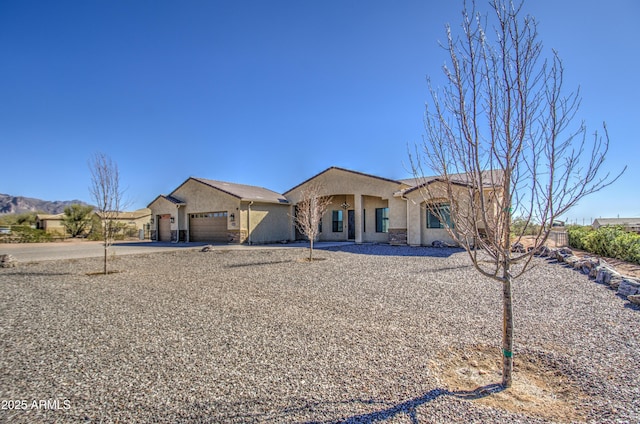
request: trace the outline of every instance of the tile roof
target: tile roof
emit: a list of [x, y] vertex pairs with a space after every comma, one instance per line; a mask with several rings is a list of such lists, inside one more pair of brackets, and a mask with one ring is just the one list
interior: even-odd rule
[[[137, 219], [152, 215], [151, 214], [151, 210], [146, 208], [145, 208], [134, 211], [124, 211], [116, 213], [114, 219]], [[94, 212], [101, 217], [101, 212]]]
[[172, 203], [181, 205], [185, 203], [184, 202], [174, 197], [169, 195], [165, 196], [166, 195], [163, 195], [159, 196]]
[[[404, 184], [405, 184], [411, 187], [400, 192], [402, 194], [406, 194], [432, 183], [438, 181], [443, 181], [445, 180], [443, 176], [427, 176], [423, 177], [399, 180]], [[498, 170], [482, 171], [483, 183], [483, 187], [494, 187], [502, 183], [502, 171]], [[469, 174], [463, 173], [459, 173], [455, 174], [449, 174], [449, 178], [453, 184], [467, 185], [470, 184]]]
[[261, 187], [227, 182], [193, 177], [190, 178], [194, 180], [214, 188], [244, 201], [250, 201], [271, 203], [288, 204], [288, 200], [283, 195], [271, 190]]
[[336, 170], [345, 172], [376, 179], [393, 183], [398, 184], [402, 184], [402, 181], [390, 179], [360, 172], [351, 170], [344, 168], [332, 166], [300, 183], [285, 192], [285, 194], [289, 193], [297, 188], [314, 179], [321, 175], [333, 170]]

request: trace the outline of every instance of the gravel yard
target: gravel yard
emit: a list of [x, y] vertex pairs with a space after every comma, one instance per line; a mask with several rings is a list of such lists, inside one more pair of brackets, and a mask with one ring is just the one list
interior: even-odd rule
[[121, 272], [109, 275], [91, 275], [102, 268], [99, 258], [33, 263], [0, 270], [3, 295], [0, 301], [0, 378], [1, 422], [297, 422], [387, 422], [392, 423], [501, 422], [640, 422], [640, 312], [607, 288], [572, 270], [536, 258], [537, 266], [513, 286], [516, 335], [514, 388], [485, 397], [476, 387], [500, 383], [501, 289], [498, 283], [481, 278], [464, 252], [454, 249], [415, 248], [374, 245], [354, 245], [314, 252], [319, 261], [305, 263], [306, 249], [193, 250], [117, 257], [110, 267]]

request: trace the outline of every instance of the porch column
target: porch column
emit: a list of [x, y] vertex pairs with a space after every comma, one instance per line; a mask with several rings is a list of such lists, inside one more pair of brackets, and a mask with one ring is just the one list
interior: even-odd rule
[[354, 194], [354, 209], [355, 231], [355, 243], [359, 244], [363, 242], [363, 230], [362, 225], [363, 221], [362, 194]]

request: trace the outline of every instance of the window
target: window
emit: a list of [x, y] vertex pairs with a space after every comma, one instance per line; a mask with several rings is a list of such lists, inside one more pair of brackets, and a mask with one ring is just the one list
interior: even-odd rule
[[363, 209], [363, 215], [362, 213], [363, 223], [363, 232], [366, 232], [366, 209]]
[[388, 225], [389, 217], [388, 219], [389, 208], [376, 208], [376, 232], [380, 232], [387, 233], [388, 231]]
[[332, 216], [333, 232], [343, 232], [343, 211], [341, 210], [335, 210], [333, 211], [332, 212]]
[[192, 218], [216, 218], [227, 217], [227, 213], [226, 211], [224, 212], [219, 212], [199, 213], [195, 213], [188, 215]]
[[[450, 204], [437, 204], [431, 206], [427, 208], [426, 217], [426, 224], [427, 228], [435, 229], [440, 228], [453, 228], [453, 222], [451, 221], [450, 210]], [[440, 217], [444, 218], [444, 222], [440, 221]]]

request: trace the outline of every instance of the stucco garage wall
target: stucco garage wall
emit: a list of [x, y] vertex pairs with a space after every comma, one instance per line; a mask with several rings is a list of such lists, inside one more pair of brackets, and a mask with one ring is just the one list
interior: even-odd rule
[[291, 234], [291, 223], [289, 215], [290, 208], [289, 205], [283, 205], [263, 203], [254, 203], [251, 207], [249, 219], [247, 220], [246, 206], [243, 206], [242, 223], [243, 230], [249, 225], [250, 237], [251, 243], [270, 243], [290, 240]]
[[182, 200], [186, 203], [186, 206], [180, 208], [179, 230], [186, 232], [189, 230], [188, 225], [189, 214], [197, 213], [220, 212], [227, 212], [227, 230], [239, 230], [238, 220], [231, 220], [231, 214], [237, 215], [240, 205], [240, 199], [195, 180], [188, 180], [171, 194], [173, 196]]
[[161, 197], [159, 197], [149, 205], [152, 214], [150, 218], [153, 218], [154, 221], [150, 228], [150, 236], [151, 240], [158, 240], [158, 236], [159, 216], [164, 215], [171, 215], [174, 219], [174, 223], [171, 224], [171, 239], [174, 240], [178, 232], [178, 218], [177, 220], [178, 208], [175, 204]]

